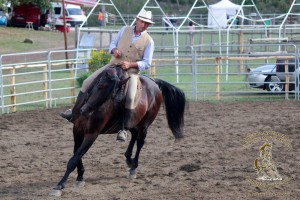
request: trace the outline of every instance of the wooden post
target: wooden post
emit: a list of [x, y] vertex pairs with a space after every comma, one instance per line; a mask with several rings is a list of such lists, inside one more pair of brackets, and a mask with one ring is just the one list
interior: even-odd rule
[[156, 76], [156, 71], [155, 62], [153, 62], [153, 63], [149, 69], [150, 76], [151, 75], [154, 79]]
[[[71, 66], [70, 74], [71, 78], [71, 89], [72, 87], [71, 92], [71, 96], [75, 96], [75, 85], [74, 76], [74, 72], [75, 68], [74, 67], [74, 63], [72, 63]], [[75, 97], [73, 98], [71, 98], [71, 103], [75, 103]]]
[[[15, 77], [15, 66], [13, 66], [13, 68], [11, 70], [11, 75], [12, 75], [11, 79], [11, 83], [12, 85], [10, 89], [10, 92], [12, 96], [11, 97], [11, 104], [16, 104], [16, 96], [14, 96], [16, 93], [15, 82], [16, 84]], [[11, 106], [11, 112], [16, 112], [17, 110], [15, 105]]]
[[[270, 50], [269, 51], [269, 47], [267, 44], [265, 47], [265, 52], [269, 52]], [[267, 38], [270, 38], [269, 33], [269, 31], [268, 27], [266, 27], [267, 31], [267, 36], [266, 34]], [[266, 58], [265, 63], [268, 63], [268, 59], [267, 60]]]
[[[285, 25], [283, 26], [283, 37], [286, 37], [286, 26]], [[286, 51], [286, 46], [285, 45], [282, 46], [281, 44], [280, 44], [280, 49], [281, 51]], [[280, 43], [282, 43], [282, 41], [279, 41]], [[282, 48], [282, 47], [284, 47]], [[280, 30], [279, 30], [280, 31]], [[280, 38], [279, 39], [280, 39]]]
[[286, 80], [285, 87], [285, 98], [286, 100], [289, 99], [289, 74], [288, 63], [288, 59], [285, 59], [285, 76]]
[[43, 88], [44, 92], [43, 93], [45, 101], [45, 107], [47, 108], [49, 107], [48, 98], [48, 90], [47, 92], [48, 88], [48, 73], [47, 66], [49, 65], [45, 65], [43, 68]]
[[220, 57], [216, 57], [216, 61], [215, 59], [216, 65], [216, 99], [219, 100], [220, 100], [220, 76], [219, 71], [220, 73], [219, 66]]
[[[63, 17], [63, 23], [64, 29], [63, 27], [64, 32], [64, 36], [65, 50], [66, 50], [65, 55], [66, 60], [68, 61], [68, 54], [67, 49], [68, 51], [67, 40], [66, 30], [67, 32], [66, 28], [67, 30], [66, 23], [66, 18], [65, 5], [65, 1], [63, 0], [62, 1]], [[67, 61], [66, 65], [66, 69], [69, 69], [69, 66]]]

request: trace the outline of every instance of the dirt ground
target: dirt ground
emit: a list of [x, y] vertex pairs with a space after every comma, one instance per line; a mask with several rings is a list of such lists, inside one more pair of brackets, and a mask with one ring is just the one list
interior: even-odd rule
[[[150, 126], [145, 145], [141, 152], [137, 178], [133, 180], [127, 179], [125, 160], [123, 155], [128, 144], [115, 141], [116, 135], [100, 135], [96, 142], [84, 157], [83, 161], [85, 166], [85, 187], [79, 188], [74, 186], [76, 171], [72, 173], [60, 199], [74, 200], [81, 199], [125, 200], [130, 199], [139, 200], [162, 199], [166, 200], [181, 199], [272, 199], [300, 199], [300, 182], [299, 178], [300, 148], [299, 101], [290, 100], [273, 102], [189, 102], [185, 116], [185, 140], [179, 143], [174, 143], [174, 138], [167, 126], [165, 112], [162, 108], [154, 123]], [[50, 191], [62, 177], [68, 160], [71, 156], [73, 148], [72, 131], [72, 124], [61, 119], [58, 114], [66, 108], [54, 108], [54, 109], [19, 112], [0, 116], [0, 197], [5, 200], [26, 199], [59, 199], [48, 195]], [[265, 142], [273, 143], [272, 161], [282, 179], [270, 181], [256, 179], [258, 175], [254, 167], [254, 160], [260, 156], [260, 149]]]

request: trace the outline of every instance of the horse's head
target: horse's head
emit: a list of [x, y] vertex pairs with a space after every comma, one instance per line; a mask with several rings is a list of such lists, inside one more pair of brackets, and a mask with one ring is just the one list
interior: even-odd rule
[[87, 115], [92, 114], [94, 110], [95, 110], [106, 101], [110, 98], [113, 98], [116, 94], [117, 93], [119, 88], [129, 80], [127, 79], [121, 81], [118, 75], [116, 68], [109, 67], [100, 74], [98, 76], [91, 85], [89, 89], [88, 90], [88, 94], [86, 98], [86, 102], [82, 107], [80, 111], [82, 115]]

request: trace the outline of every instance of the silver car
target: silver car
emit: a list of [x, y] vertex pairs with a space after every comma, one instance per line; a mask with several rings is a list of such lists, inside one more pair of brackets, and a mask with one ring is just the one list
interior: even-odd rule
[[266, 90], [273, 92], [280, 92], [284, 90], [284, 85], [276, 75], [276, 64], [268, 64], [253, 69], [249, 69], [248, 72], [249, 72], [248, 76], [248, 80], [250, 87], [254, 88], [258, 88]]

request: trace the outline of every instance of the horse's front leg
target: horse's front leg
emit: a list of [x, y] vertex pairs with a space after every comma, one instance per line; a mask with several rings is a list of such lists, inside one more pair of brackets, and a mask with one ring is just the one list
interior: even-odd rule
[[137, 148], [134, 159], [131, 160], [131, 166], [129, 170], [129, 173], [128, 178], [132, 179], [136, 178], [137, 171], [136, 170], [138, 166], [138, 162], [140, 153], [141, 150], [144, 145], [146, 136], [146, 131], [144, 132], [140, 135], [138, 136], [137, 141]]
[[126, 159], [127, 166], [130, 168], [132, 165], [133, 160], [131, 159], [132, 153], [134, 146], [135, 143], [137, 138], [138, 134], [136, 130], [132, 130], [131, 133], [132, 136], [126, 151], [124, 155], [125, 155]]
[[[84, 139], [81, 145], [74, 154], [68, 162], [66, 171], [63, 177], [57, 185], [57, 186], [53, 188], [53, 189], [50, 193], [51, 196], [61, 196], [61, 192], [62, 190], [65, 186], [65, 184], [71, 172], [75, 170], [76, 167], [82, 165], [82, 167], [83, 167], [81, 159], [82, 157], [88, 150], [92, 145], [96, 139], [98, 135], [99, 134], [95, 133], [93, 134], [88, 134], [84, 136]], [[83, 176], [83, 172], [81, 175]]]

